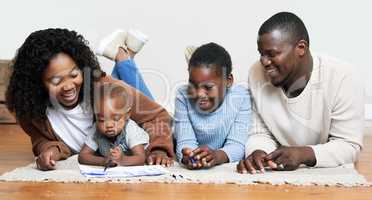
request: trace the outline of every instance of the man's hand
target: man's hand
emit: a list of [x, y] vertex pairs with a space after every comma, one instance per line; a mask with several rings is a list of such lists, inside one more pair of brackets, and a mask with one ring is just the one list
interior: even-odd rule
[[155, 151], [151, 151], [151, 152], [147, 158], [147, 160], [146, 160], [149, 165], [161, 165], [165, 167], [169, 167], [173, 165], [173, 161], [172, 159], [168, 157], [166, 152], [161, 150], [153, 150]]
[[40, 153], [38, 157], [36, 159], [36, 164], [38, 169], [45, 171], [49, 170], [53, 170], [55, 169], [56, 161], [60, 159], [60, 154], [58, 148], [54, 146], [49, 148], [45, 151]]
[[277, 165], [277, 166], [278, 167], [273, 169], [280, 170], [294, 170], [298, 168], [301, 164], [304, 164], [308, 166], [313, 166], [316, 164], [316, 160], [315, 155], [311, 147], [288, 147], [282, 146], [268, 155], [267, 155], [265, 159], [274, 161]]
[[270, 160], [266, 160], [267, 153], [261, 150], [256, 150], [245, 159], [246, 160], [241, 160], [237, 166], [237, 169], [238, 173], [243, 173], [243, 174], [248, 172], [252, 174], [254, 174], [258, 171], [262, 173], [266, 172], [265, 171], [265, 167], [269, 166], [270, 168], [274, 169], [278, 168], [277, 167], [276, 163]]

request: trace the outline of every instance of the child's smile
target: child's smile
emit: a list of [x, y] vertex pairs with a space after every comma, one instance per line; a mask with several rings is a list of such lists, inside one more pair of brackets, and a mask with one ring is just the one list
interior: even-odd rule
[[188, 93], [190, 99], [199, 111], [208, 112], [212, 112], [218, 108], [223, 101], [227, 85], [227, 80], [220, 75], [215, 66], [211, 65], [209, 66], [202, 66], [194, 67], [190, 68], [189, 75], [189, 84]]

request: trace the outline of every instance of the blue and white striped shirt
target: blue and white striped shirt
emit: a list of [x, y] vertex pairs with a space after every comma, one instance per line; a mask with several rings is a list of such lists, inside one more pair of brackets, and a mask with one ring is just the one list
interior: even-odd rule
[[211, 149], [224, 151], [227, 155], [230, 163], [238, 161], [244, 157], [245, 149], [245, 144], [247, 140], [251, 121], [251, 107], [250, 96], [248, 90], [242, 86], [235, 85], [229, 89], [228, 89], [223, 102], [218, 109], [211, 113], [201, 113], [196, 110], [195, 109], [187, 97], [187, 86], [184, 86], [179, 89], [177, 93], [175, 105], [175, 127], [176, 149], [177, 157], [179, 161], [182, 159], [182, 148], [189, 148], [194, 149], [202, 145], [208, 145]]

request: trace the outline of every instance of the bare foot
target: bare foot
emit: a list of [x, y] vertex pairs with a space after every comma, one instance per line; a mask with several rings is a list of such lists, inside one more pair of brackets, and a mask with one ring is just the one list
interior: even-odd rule
[[115, 61], [118, 62], [124, 61], [129, 59], [130, 57], [130, 56], [126, 49], [125, 49], [121, 47], [120, 46], [117, 54], [115, 58]]
[[131, 58], [133, 59], [134, 57], [137, 53], [128, 48], [128, 52]]
[[122, 48], [124, 47], [119, 47], [119, 50], [116, 56], [115, 61], [117, 62], [124, 61], [129, 59], [129, 56], [132, 60], [136, 54], [137, 53], [133, 51], [127, 48], [128, 49]]

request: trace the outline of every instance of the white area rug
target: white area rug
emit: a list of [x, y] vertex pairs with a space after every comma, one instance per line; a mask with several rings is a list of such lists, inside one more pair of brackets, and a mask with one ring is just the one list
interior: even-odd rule
[[297, 185], [314, 185], [337, 186], [344, 186], [348, 187], [357, 186], [370, 186], [366, 179], [356, 171], [352, 165], [347, 165], [334, 168], [301, 168], [295, 171], [269, 171], [264, 174], [258, 174], [254, 175], [248, 174], [240, 174], [236, 172], [236, 163], [229, 163], [206, 170], [189, 170], [184, 168], [177, 163], [172, 167], [168, 169], [170, 173], [161, 176], [126, 178], [88, 178], [80, 174], [77, 160], [77, 156], [73, 156], [68, 159], [57, 163], [57, 170], [43, 172], [36, 169], [35, 163], [15, 169], [0, 176], [0, 181], [21, 181], [44, 182], [104, 182], [127, 183], [155, 182], [164, 183], [200, 183], [223, 184], [243, 184], [241, 185], [264, 183], [276, 185], [288, 184]]

